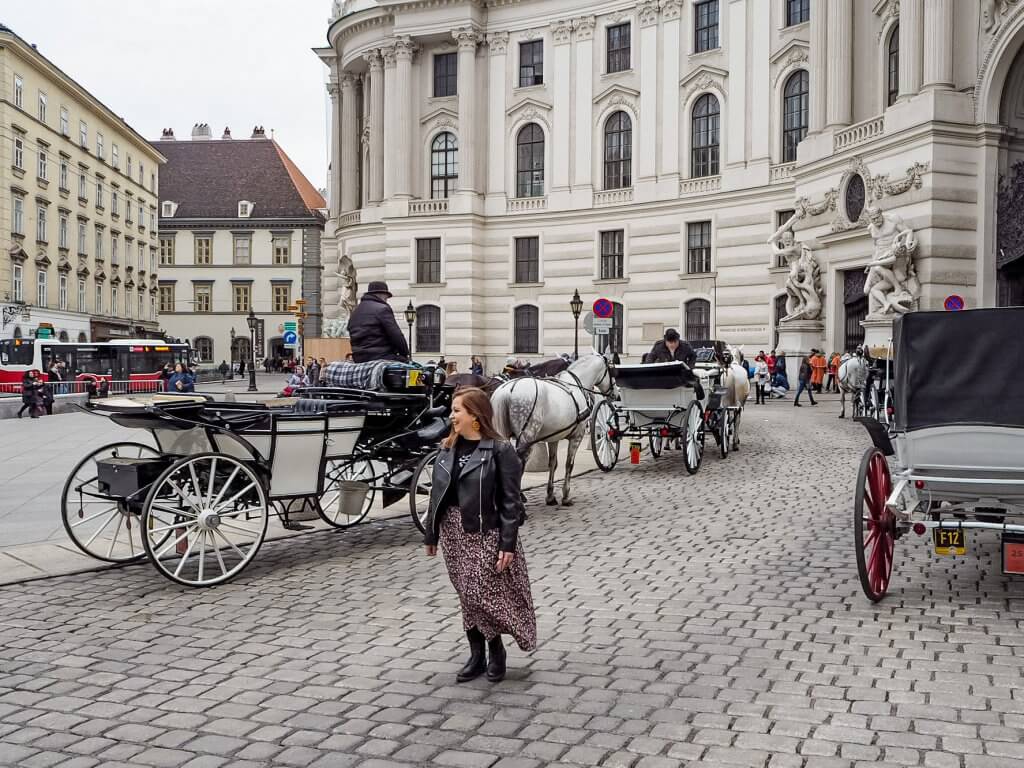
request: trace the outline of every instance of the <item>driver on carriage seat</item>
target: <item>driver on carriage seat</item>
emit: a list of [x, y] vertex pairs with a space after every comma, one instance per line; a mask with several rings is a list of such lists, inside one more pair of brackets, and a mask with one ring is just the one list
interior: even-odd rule
[[359, 363], [387, 360], [407, 363], [410, 357], [409, 347], [405, 338], [395, 319], [394, 313], [388, 302], [392, 295], [386, 283], [381, 281], [371, 281], [359, 304], [354, 310], [348, 323], [353, 361]]
[[673, 328], [669, 328], [665, 331], [663, 339], [655, 343], [652, 349], [644, 358], [644, 363], [659, 363], [681, 361], [691, 368], [696, 364], [696, 354], [691, 346], [685, 341], [681, 339], [678, 331]]

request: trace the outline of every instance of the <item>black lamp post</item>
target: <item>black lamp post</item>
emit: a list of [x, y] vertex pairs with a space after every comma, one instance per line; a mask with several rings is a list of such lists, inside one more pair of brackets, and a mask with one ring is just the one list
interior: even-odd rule
[[230, 368], [228, 374], [228, 378], [233, 380], [234, 368], [236, 349], [236, 332], [233, 326], [230, 330], [230, 337], [231, 341], [230, 348]]
[[578, 359], [578, 338], [579, 318], [583, 307], [583, 303], [579, 294], [578, 289], [575, 289], [573, 297], [570, 302], [570, 306], [575, 322], [574, 349], [574, 360]]
[[254, 357], [255, 349], [255, 335], [258, 324], [258, 320], [251, 306], [246, 320], [250, 333], [250, 349], [249, 372], [249, 381], [248, 392], [257, 392], [255, 369], [255, 361]]
[[410, 359], [412, 359], [413, 343], [413, 328], [416, 318], [416, 310], [410, 298], [407, 308], [404, 310], [404, 314], [409, 330], [408, 335], [410, 355]]

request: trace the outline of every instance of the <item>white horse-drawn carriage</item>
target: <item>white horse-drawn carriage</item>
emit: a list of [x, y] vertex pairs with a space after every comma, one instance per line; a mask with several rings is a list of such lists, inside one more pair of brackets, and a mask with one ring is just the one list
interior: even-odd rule
[[922, 536], [930, 532], [933, 549], [940, 555], [965, 555], [969, 530], [991, 530], [1001, 537], [1003, 574], [1024, 574], [1024, 394], [1016, 375], [1024, 363], [1024, 307], [956, 312], [914, 312], [897, 319], [894, 326], [895, 388], [894, 418], [890, 426], [870, 417], [858, 420], [868, 429], [874, 444], [862, 457], [855, 493], [854, 526], [858, 572], [864, 593], [872, 602], [882, 599], [890, 586], [896, 541], [911, 532]]

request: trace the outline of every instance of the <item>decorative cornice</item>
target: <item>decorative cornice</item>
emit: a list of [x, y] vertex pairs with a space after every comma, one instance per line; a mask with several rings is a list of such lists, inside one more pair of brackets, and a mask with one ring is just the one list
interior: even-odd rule
[[349, 73], [346, 73], [341, 77], [340, 82], [342, 89], [354, 88], [358, 79], [353, 75]]
[[578, 17], [573, 20], [573, 26], [577, 41], [587, 41], [592, 40], [594, 31], [596, 24], [596, 18], [592, 15]]
[[793, 69], [806, 65], [809, 61], [809, 49], [803, 42], [793, 41], [771, 58], [770, 65], [772, 76], [772, 87], [776, 87], [782, 77], [790, 73]]
[[329, 95], [332, 101], [336, 101], [339, 95], [340, 91], [339, 84], [335, 81], [332, 80], [327, 83], [326, 87]]
[[728, 71], [705, 65], [692, 72], [679, 83], [682, 90], [681, 103], [687, 103], [691, 97], [700, 92], [708, 90], [716, 90], [723, 99], [727, 96], [726, 84], [728, 76]]
[[528, 29], [520, 32], [517, 38], [521, 41], [526, 42], [537, 40], [543, 37], [543, 29]]
[[836, 202], [838, 195], [838, 190], [834, 188], [827, 190], [823, 198], [820, 202], [812, 204], [809, 198], [805, 196], [797, 199], [794, 204], [796, 211], [801, 217], [810, 216], [817, 216], [827, 211], [836, 209]]
[[480, 32], [470, 27], [464, 27], [452, 31], [452, 36], [457, 42], [459, 52], [468, 52], [475, 53], [477, 46], [482, 40], [482, 36]]
[[638, 107], [639, 91], [619, 84], [613, 84], [604, 91], [596, 96], [593, 103], [602, 110], [610, 106], [628, 107], [632, 111], [634, 115], [638, 115]]
[[488, 34], [487, 41], [489, 51], [491, 56], [504, 55], [507, 53], [507, 47], [509, 39], [508, 32], [501, 31]]
[[363, 58], [365, 59], [371, 72], [380, 70], [383, 66], [383, 58], [380, 49], [372, 49], [365, 54]]
[[902, 178], [894, 181], [890, 181], [887, 174], [882, 174], [873, 179], [873, 188], [875, 199], [903, 194], [911, 189], [921, 189], [923, 175], [929, 171], [929, 163], [915, 162], [906, 172]]
[[683, 0], [661, 0], [661, 9], [662, 15], [665, 21], [672, 21], [680, 18], [682, 13]]
[[562, 19], [552, 23], [551, 27], [553, 40], [555, 44], [564, 44], [570, 42], [572, 35], [573, 22], [569, 19]]
[[658, 0], [641, 0], [637, 6], [640, 26], [645, 27], [657, 24], [660, 10]]
[[383, 46], [378, 50], [383, 60], [383, 64], [384, 68], [394, 68], [397, 62], [396, 55], [396, 47], [392, 42]]
[[552, 107], [542, 102], [528, 98], [512, 106], [506, 113], [510, 123], [514, 123], [518, 121], [529, 122], [537, 121], [542, 123], [549, 128], [551, 127], [550, 117], [549, 117]]
[[405, 60], [411, 60], [414, 54], [418, 50], [418, 46], [413, 42], [411, 37], [406, 35], [395, 38], [394, 49], [396, 59]]
[[419, 122], [423, 125], [433, 122], [434, 127], [456, 127], [458, 123], [458, 113], [446, 107], [440, 107], [423, 116]]

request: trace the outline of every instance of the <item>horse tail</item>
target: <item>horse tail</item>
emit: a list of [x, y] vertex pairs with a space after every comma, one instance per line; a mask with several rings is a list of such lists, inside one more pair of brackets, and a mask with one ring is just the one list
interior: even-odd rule
[[507, 382], [498, 387], [491, 396], [492, 405], [494, 417], [493, 422], [495, 428], [499, 434], [506, 438], [512, 438], [511, 409], [511, 394], [512, 386]]

